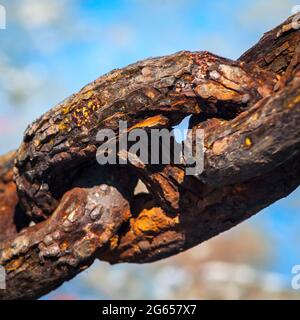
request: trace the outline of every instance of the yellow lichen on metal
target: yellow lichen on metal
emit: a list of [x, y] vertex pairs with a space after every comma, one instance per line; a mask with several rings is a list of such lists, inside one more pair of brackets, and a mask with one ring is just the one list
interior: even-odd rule
[[88, 100], [89, 99], [93, 96], [94, 92], [93, 90], [88, 90], [90, 91], [85, 92], [83, 96], [83, 100], [84, 99]]
[[58, 125], [60, 131], [67, 131], [65, 130], [69, 129], [69, 124], [70, 122], [68, 117], [66, 117], [59, 123], [59, 127]]
[[75, 109], [71, 115], [72, 119], [75, 123], [77, 126], [81, 126], [87, 124], [92, 113], [100, 108], [100, 104], [96, 101], [89, 101], [86, 105], [80, 106]]
[[244, 141], [244, 143], [246, 147], [250, 147], [252, 144], [252, 139], [250, 137], [246, 137]]
[[66, 131], [71, 129], [72, 124], [74, 124], [79, 127], [88, 124], [91, 115], [100, 108], [100, 103], [96, 100], [91, 100], [87, 102], [86, 101], [91, 95], [91, 93], [86, 96], [85, 95], [81, 101], [71, 105], [63, 107], [62, 110], [62, 114], [65, 115], [59, 124], [58, 127], [60, 131]]

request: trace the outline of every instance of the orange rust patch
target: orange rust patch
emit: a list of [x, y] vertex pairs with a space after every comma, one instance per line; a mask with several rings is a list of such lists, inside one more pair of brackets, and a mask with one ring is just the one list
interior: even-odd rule
[[152, 127], [158, 125], [163, 125], [167, 124], [168, 120], [168, 119], [160, 115], [155, 115], [157, 116], [150, 117], [134, 125], [128, 129], [129, 132], [134, 129], [139, 128], [148, 127]]
[[69, 247], [69, 244], [66, 242], [64, 242], [60, 244], [60, 248], [63, 252], [64, 251]]
[[110, 247], [112, 250], [116, 248], [117, 247], [119, 238], [118, 235], [114, 235], [110, 240]]
[[173, 218], [167, 217], [162, 209], [158, 207], [156, 207], [149, 209], [144, 209], [140, 214], [137, 219], [131, 219], [131, 226], [133, 231], [137, 234], [145, 233], [149, 234], [158, 232], [160, 230], [166, 229], [171, 227], [178, 223], [178, 217]]
[[20, 257], [18, 258], [14, 260], [13, 260], [6, 265], [5, 269], [8, 271], [13, 271], [17, 269], [23, 264], [24, 258], [25, 257]]
[[184, 181], [185, 173], [185, 171], [179, 168], [177, 169], [179, 170], [174, 170], [172, 171], [173, 175], [173, 178], [180, 184]]

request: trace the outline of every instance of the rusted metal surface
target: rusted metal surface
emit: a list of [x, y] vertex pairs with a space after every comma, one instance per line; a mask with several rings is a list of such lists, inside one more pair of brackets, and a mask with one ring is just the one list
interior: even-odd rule
[[[300, 177], [300, 111], [300, 87], [299, 30], [288, 29], [291, 18], [265, 35], [260, 42], [236, 61], [221, 58], [207, 52], [180, 52], [170, 56], [145, 60], [101, 77], [45, 114], [27, 129], [22, 145], [16, 152], [0, 158], [0, 264], [5, 266], [8, 275], [7, 290], [0, 293], [2, 299], [36, 298], [51, 290], [89, 266], [96, 257], [114, 263], [127, 261], [139, 263], [158, 260], [190, 248], [239, 223], [275, 201], [287, 195], [299, 185]], [[170, 128], [191, 113], [190, 127], [194, 130], [200, 128], [205, 129], [205, 171], [197, 177], [185, 175], [185, 165], [141, 165], [137, 163], [124, 166], [98, 166], [95, 157], [97, 148], [96, 133], [101, 128], [117, 129], [119, 120], [128, 120], [130, 131], [134, 128]], [[139, 178], [149, 188], [149, 193], [133, 194]], [[36, 225], [28, 227], [29, 220], [35, 220]]]
[[163, 126], [168, 128], [176, 124], [189, 114], [212, 114], [217, 117], [231, 118], [263, 97], [270, 95], [275, 84], [275, 75], [255, 67], [251, 67], [251, 72], [244, 63], [227, 60], [206, 52], [180, 52], [174, 55], [146, 60], [112, 72], [98, 79], [47, 113], [31, 125], [26, 131], [23, 143], [19, 149], [16, 159], [15, 175], [21, 202], [29, 215], [36, 220], [46, 218], [56, 207], [59, 199], [72, 183], [72, 175], [77, 167], [95, 159], [97, 147], [96, 135], [99, 129], [106, 128], [117, 130], [120, 119], [126, 121], [129, 127], [146, 127], [155, 125], [160, 126], [164, 119]]
[[[15, 157], [15, 152], [12, 152], [0, 157], [0, 222], [0, 241], [11, 235], [15, 234], [17, 231], [14, 215], [11, 213], [14, 212], [16, 207], [19, 200], [17, 194], [17, 189], [15, 184], [13, 180], [13, 165]], [[26, 217], [23, 219], [27, 220]]]
[[8, 299], [29, 298], [36, 298], [61, 284], [65, 280], [69, 279], [89, 266], [93, 261], [97, 250], [108, 244], [123, 222], [127, 220], [130, 212], [128, 203], [116, 189], [107, 185], [102, 185], [88, 189], [75, 188], [65, 194], [57, 208], [49, 219], [27, 229], [12, 238], [8, 238], [0, 244], [0, 264], [5, 267], [7, 274], [7, 289], [0, 291], [0, 297]]

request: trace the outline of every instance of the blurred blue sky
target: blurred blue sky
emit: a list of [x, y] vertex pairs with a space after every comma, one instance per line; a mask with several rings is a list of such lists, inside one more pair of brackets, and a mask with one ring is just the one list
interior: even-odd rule
[[[258, 41], [262, 34], [280, 23], [290, 15], [292, 7], [300, 1], [286, 0], [263, 0], [259, 1], [231, 0], [226, 1], [198, 0], [122, 0], [118, 1], [74, 0], [21, 0], [0, 0], [7, 10], [7, 30], [0, 30], [0, 152], [3, 153], [11, 149], [18, 147], [27, 124], [65, 98], [99, 76], [111, 70], [151, 56], [165, 55], [181, 50], [207, 50], [232, 59], [238, 58], [242, 53]], [[270, 237], [275, 251], [275, 259], [268, 269], [290, 275], [291, 266], [300, 263], [299, 241], [300, 213], [300, 189], [290, 196], [276, 203], [248, 222], [265, 231]]]

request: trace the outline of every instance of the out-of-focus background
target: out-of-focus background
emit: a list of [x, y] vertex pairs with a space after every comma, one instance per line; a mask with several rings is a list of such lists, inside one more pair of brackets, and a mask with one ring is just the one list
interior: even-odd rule
[[[226, 1], [200, 0], [122, 0], [118, 1], [68, 0], [0, 0], [6, 11], [6, 30], [0, 30], [0, 154], [18, 147], [27, 124], [68, 96], [96, 78], [112, 69], [152, 56], [165, 55], [181, 50], [208, 50], [234, 60], [259, 40], [263, 33], [276, 26], [289, 16], [297, 2], [292, 0], [230, 0]], [[257, 299], [300, 298], [300, 290], [293, 290], [291, 285], [293, 265], [300, 264], [299, 234], [300, 224], [300, 188], [292, 194], [269, 207], [250, 220], [221, 235], [189, 251], [153, 264], [141, 265], [126, 264], [111, 266], [102, 262], [96, 262], [92, 267], [58, 289], [44, 297], [44, 299], [143, 299], [209, 298], [224, 299]]]

